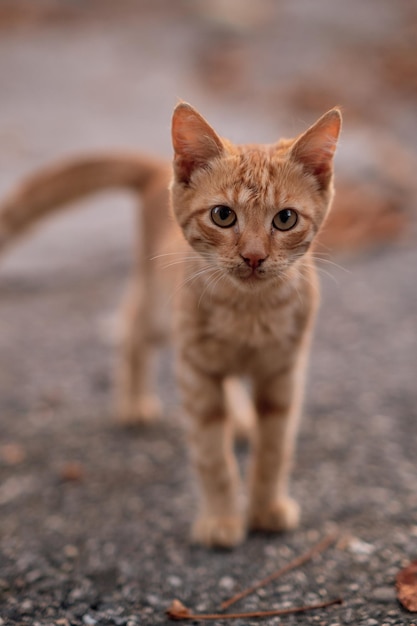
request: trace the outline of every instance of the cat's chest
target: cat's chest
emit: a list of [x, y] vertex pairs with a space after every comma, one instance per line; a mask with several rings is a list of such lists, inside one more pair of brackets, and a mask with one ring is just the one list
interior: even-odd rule
[[217, 375], [242, 374], [250, 374], [257, 370], [262, 370], [271, 363], [281, 363], [295, 353], [309, 327], [309, 320], [314, 311], [314, 307], [308, 291], [296, 291], [289, 286], [277, 293], [231, 294], [230, 290], [212, 294], [204, 300], [198, 292], [190, 290], [183, 293], [184, 298], [178, 310], [177, 342], [180, 354], [200, 369]]
[[276, 310], [266, 309], [257, 309], [240, 307], [236, 309], [231, 307], [219, 305], [211, 309], [210, 313], [199, 328], [190, 347], [193, 353], [192, 360], [207, 371], [222, 375], [237, 374], [251, 374], [253, 370], [257, 371], [265, 369], [265, 364], [282, 362], [293, 354], [295, 348], [300, 341], [304, 331], [299, 322], [296, 310], [289, 304]]
[[207, 335], [211, 337], [213, 341], [222, 341], [224, 346], [230, 348], [244, 346], [255, 348], [260, 348], [266, 344], [285, 342], [289, 336], [293, 336], [295, 313], [293, 307], [288, 304], [275, 310], [271, 308], [257, 308], [253, 306], [247, 307], [243, 305], [236, 307], [218, 305], [213, 307], [206, 319], [206, 327]]

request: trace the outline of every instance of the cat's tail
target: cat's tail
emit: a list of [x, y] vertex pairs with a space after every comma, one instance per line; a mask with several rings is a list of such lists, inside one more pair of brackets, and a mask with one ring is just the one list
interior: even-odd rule
[[67, 159], [46, 168], [27, 178], [13, 189], [0, 203], [0, 253], [7, 248], [46, 217], [75, 201], [91, 194], [111, 188], [126, 188], [138, 193], [142, 192], [156, 180], [162, 177], [166, 187], [168, 183], [167, 165], [163, 162], [144, 157], [138, 154], [114, 153], [100, 154]]
[[415, 194], [405, 188], [391, 188], [373, 183], [367, 184], [348, 184], [343, 181], [337, 184], [335, 200], [323, 227], [318, 234], [314, 247], [315, 251], [325, 256], [332, 256], [359, 253], [374, 248], [387, 246], [413, 238], [416, 227], [416, 221], [414, 208], [415, 202]]

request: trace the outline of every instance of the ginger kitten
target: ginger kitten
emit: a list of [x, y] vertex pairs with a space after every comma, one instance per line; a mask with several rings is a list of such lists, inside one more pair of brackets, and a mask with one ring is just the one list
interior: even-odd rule
[[[279, 531], [296, 527], [299, 517], [298, 504], [288, 496], [288, 480], [302, 397], [304, 372], [317, 298], [316, 278], [309, 249], [328, 211], [332, 196], [332, 163], [342, 118], [338, 109], [331, 110], [295, 141], [282, 141], [276, 144], [235, 146], [220, 137], [189, 104], [180, 103], [174, 111], [172, 130], [174, 153], [174, 178], [171, 189], [173, 211], [187, 242], [199, 254], [187, 265], [177, 313], [178, 378], [185, 410], [191, 422], [191, 452], [201, 491], [201, 507], [193, 527], [193, 539], [205, 545], [235, 546], [244, 539], [246, 528]], [[238, 496], [238, 469], [234, 455], [232, 430], [225, 403], [224, 380], [231, 375], [250, 379], [257, 419], [249, 491], [249, 505], [247, 519], [239, 509]]]
[[[235, 145], [219, 137], [197, 111], [184, 102], [176, 106], [173, 117], [174, 174], [168, 197], [169, 171], [165, 164], [137, 155], [115, 154], [77, 159], [52, 167], [24, 182], [0, 204], [0, 247], [5, 247], [30, 226], [65, 203], [104, 188], [122, 185], [139, 193], [142, 200], [136, 270], [126, 310], [126, 326], [119, 379], [119, 416], [124, 422], [147, 421], [159, 413], [158, 400], [152, 386], [149, 363], [156, 346], [170, 325], [165, 317], [168, 299], [162, 296], [164, 286], [177, 293], [176, 314], [177, 370], [184, 411], [189, 416], [191, 456], [200, 487], [200, 509], [192, 529], [194, 540], [207, 546], [233, 547], [243, 541], [247, 529], [280, 531], [296, 527], [299, 516], [298, 504], [288, 495], [288, 482], [302, 401], [304, 373], [317, 300], [317, 285], [311, 247], [328, 212], [333, 194], [333, 159], [341, 124], [340, 110], [333, 108], [298, 138], [269, 145]], [[247, 512], [241, 511], [238, 500], [239, 476], [233, 449], [233, 427], [231, 417], [235, 385], [226, 384], [231, 377], [248, 379], [256, 417]], [[181, 270], [182, 275], [176, 278], [169, 273]]]

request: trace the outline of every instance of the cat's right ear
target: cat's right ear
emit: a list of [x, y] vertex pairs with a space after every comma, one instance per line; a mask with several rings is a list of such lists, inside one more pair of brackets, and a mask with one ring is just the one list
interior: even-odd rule
[[174, 151], [174, 172], [177, 181], [187, 185], [194, 170], [204, 167], [210, 160], [221, 155], [225, 149], [220, 138], [212, 128], [200, 114], [190, 105], [184, 102], [180, 102], [176, 107], [173, 114], [172, 125], [172, 139]]

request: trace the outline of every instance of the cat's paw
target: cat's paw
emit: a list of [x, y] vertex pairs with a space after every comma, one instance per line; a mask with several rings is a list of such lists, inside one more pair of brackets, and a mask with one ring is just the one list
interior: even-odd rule
[[152, 394], [148, 394], [134, 400], [128, 400], [126, 399], [120, 403], [117, 413], [118, 419], [122, 425], [133, 426], [152, 422], [160, 418], [162, 414], [162, 406], [157, 396]]
[[276, 501], [265, 507], [251, 508], [249, 515], [249, 527], [253, 530], [260, 530], [274, 532], [280, 532], [294, 529], [299, 525], [300, 509], [296, 501], [288, 497]]
[[192, 541], [207, 547], [211, 547], [232, 548], [242, 543], [245, 537], [246, 531], [242, 517], [238, 515], [222, 516], [201, 516], [196, 519], [192, 528]]

